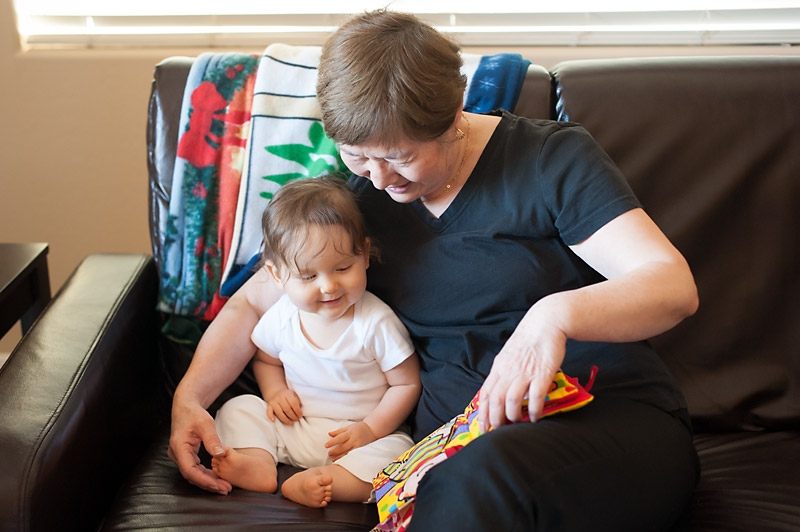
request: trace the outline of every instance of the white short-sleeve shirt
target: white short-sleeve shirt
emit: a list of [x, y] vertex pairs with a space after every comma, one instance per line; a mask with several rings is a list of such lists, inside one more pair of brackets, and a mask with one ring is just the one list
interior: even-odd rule
[[353, 321], [348, 328], [329, 349], [319, 349], [306, 338], [301, 329], [299, 312], [286, 294], [264, 314], [255, 327], [251, 337], [257, 347], [271, 356], [280, 359], [284, 367], [288, 386], [296, 392], [302, 403], [303, 415], [307, 417], [323, 417], [345, 420], [363, 420], [377, 405], [388, 388], [384, 373], [398, 365], [415, 351], [407, 330], [388, 305], [368, 291], [355, 304]]

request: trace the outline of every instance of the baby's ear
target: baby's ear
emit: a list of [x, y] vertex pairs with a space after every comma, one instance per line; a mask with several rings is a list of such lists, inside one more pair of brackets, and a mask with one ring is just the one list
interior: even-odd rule
[[270, 260], [266, 260], [264, 266], [269, 273], [272, 278], [278, 285], [282, 287], [283, 285], [280, 274], [280, 269], [274, 262]]
[[366, 268], [370, 267], [369, 266], [370, 260], [370, 256], [371, 240], [368, 236], [365, 240], [364, 248], [364, 252], [366, 259]]

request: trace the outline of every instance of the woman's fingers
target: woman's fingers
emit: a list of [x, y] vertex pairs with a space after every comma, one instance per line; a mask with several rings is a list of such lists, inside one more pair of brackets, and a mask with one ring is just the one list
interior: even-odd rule
[[528, 413], [530, 417], [530, 422], [537, 422], [541, 417], [545, 400], [552, 386], [557, 368], [554, 370], [549, 370], [539, 378], [531, 381], [528, 392]]
[[523, 416], [522, 408], [524, 399], [528, 393], [532, 382], [530, 379], [520, 376], [511, 382], [507, 391], [505, 399], [505, 417], [511, 422], [518, 422], [522, 420]]
[[489, 417], [490, 415], [490, 403], [494, 386], [495, 386], [492, 374], [487, 378], [480, 390], [479, 401], [478, 419], [480, 432], [484, 433], [490, 430], [491, 425]]
[[540, 418], [545, 398], [552, 383], [557, 367], [553, 369], [551, 365], [534, 358], [534, 354], [513, 357], [501, 352], [495, 360], [492, 369], [481, 390], [478, 418], [481, 432], [485, 432], [491, 427], [496, 428], [510, 422], [520, 422], [524, 417], [523, 402], [528, 398], [528, 413], [532, 422]]

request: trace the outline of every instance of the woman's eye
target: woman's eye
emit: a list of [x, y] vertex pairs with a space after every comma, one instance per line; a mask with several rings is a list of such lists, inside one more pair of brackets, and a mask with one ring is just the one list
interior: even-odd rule
[[349, 271], [347, 270], [351, 269], [352, 265], [349, 265], [338, 269], [337, 271], [342, 272]]

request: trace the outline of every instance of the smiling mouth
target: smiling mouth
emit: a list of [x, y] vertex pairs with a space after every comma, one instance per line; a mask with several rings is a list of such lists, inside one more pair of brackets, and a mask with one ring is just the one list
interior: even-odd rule
[[404, 192], [408, 189], [409, 183], [405, 183], [407, 184], [386, 187], [387, 190], [391, 192], [400, 193]]
[[342, 296], [339, 297], [334, 299], [328, 300], [322, 300], [321, 303], [327, 305], [332, 305], [338, 303], [342, 298]]

